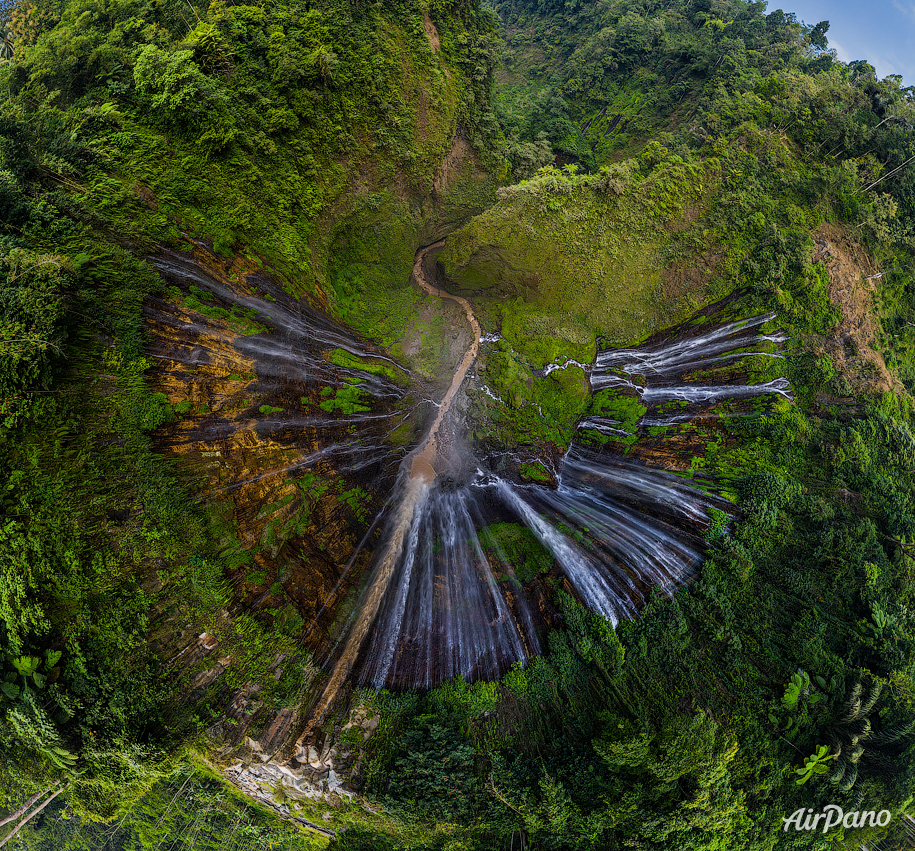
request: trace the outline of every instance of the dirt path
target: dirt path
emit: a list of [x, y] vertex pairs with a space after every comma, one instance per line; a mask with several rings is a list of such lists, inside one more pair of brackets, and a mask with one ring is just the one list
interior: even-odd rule
[[442, 245], [440, 241], [417, 252], [413, 269], [413, 278], [425, 292], [437, 297], [454, 301], [462, 307], [473, 332], [473, 341], [454, 374], [451, 384], [442, 400], [435, 420], [430, 429], [423, 446], [414, 458], [411, 468], [411, 479], [420, 478], [427, 482], [432, 482], [436, 476], [435, 464], [438, 449], [437, 434], [447, 412], [470, 367], [477, 357], [481, 335], [481, 329], [474, 315], [470, 304], [465, 298], [452, 295], [434, 286], [429, 280], [423, 267], [423, 263], [427, 254], [432, 250]]
[[473, 341], [455, 372], [451, 383], [439, 405], [437, 415], [423, 443], [412, 457], [409, 480], [404, 497], [395, 515], [396, 521], [378, 569], [350, 632], [343, 650], [297, 744], [303, 744], [323, 722], [339, 691], [354, 665], [387, 591], [404, 546], [404, 542], [412, 526], [414, 515], [424, 502], [430, 486], [437, 476], [436, 467], [438, 456], [438, 432], [457, 392], [478, 354], [481, 329], [467, 300], [436, 288], [426, 274], [423, 264], [428, 253], [443, 243], [439, 242], [417, 251], [413, 269], [413, 278], [424, 291], [436, 297], [455, 301], [462, 307], [473, 332]]

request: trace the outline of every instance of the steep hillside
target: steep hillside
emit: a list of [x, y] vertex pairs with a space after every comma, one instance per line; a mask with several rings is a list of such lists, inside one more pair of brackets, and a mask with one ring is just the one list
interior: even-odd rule
[[[0, 459], [0, 793], [21, 847], [439, 849], [698, 849], [853, 848], [902, 839], [915, 794], [915, 581], [915, 421], [915, 98], [898, 77], [879, 80], [868, 63], [842, 64], [828, 48], [826, 21], [813, 27], [745, 0], [498, 0], [492, 10], [474, 0], [299, 0], [259, 5], [169, 0], [22, 0], [12, 8], [0, 79]], [[890, 824], [785, 830], [784, 819], [830, 806], [889, 813]]]

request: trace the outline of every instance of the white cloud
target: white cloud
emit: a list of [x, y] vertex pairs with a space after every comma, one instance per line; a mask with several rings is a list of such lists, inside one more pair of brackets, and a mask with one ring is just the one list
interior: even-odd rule
[[897, 0], [893, 0], [893, 5], [896, 10], [915, 21], [915, 5], [906, 6]]
[[891, 74], [899, 74], [902, 72], [893, 64], [883, 57], [878, 58], [872, 58], [869, 60], [874, 67], [878, 77], [882, 79]]
[[837, 57], [841, 61], [847, 63], [851, 61], [850, 55], [846, 49], [833, 38], [829, 37], [829, 46], [836, 50]]
[[891, 74], [900, 74], [905, 78], [903, 83], [910, 84], [915, 80], [915, 63], [909, 58], [900, 58], [897, 52], [884, 46], [877, 50], [865, 43], [857, 44], [853, 47], [854, 55], [845, 47], [834, 39], [830, 39], [829, 43], [831, 48], [835, 49], [839, 60], [847, 63], [855, 60], [864, 59], [873, 65], [879, 78], [883, 78]]

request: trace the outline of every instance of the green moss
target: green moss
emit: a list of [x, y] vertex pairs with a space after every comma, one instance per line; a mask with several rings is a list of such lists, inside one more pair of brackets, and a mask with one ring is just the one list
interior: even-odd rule
[[416, 308], [402, 330], [401, 339], [389, 349], [391, 355], [407, 365], [411, 370], [430, 380], [438, 379], [445, 375], [450, 375], [456, 365], [451, 353], [447, 337], [452, 328], [467, 327], [462, 308], [450, 300], [425, 295], [416, 304]]
[[596, 353], [596, 334], [590, 332], [580, 318], [564, 312], [556, 314], [543, 310], [539, 305], [527, 303], [518, 298], [501, 307], [501, 329], [506, 341], [535, 369], [567, 359], [583, 362], [593, 361]]
[[486, 369], [486, 377], [498, 395], [508, 403], [510, 407], [517, 409], [521, 407], [524, 402], [531, 400], [531, 390], [533, 386], [533, 376], [530, 368], [509, 351], [496, 351], [487, 358]]
[[488, 386], [506, 405], [502, 406], [487, 399], [479, 413], [491, 424], [480, 424], [479, 431], [501, 445], [509, 446], [513, 443], [537, 444], [548, 442], [564, 447], [574, 435], [574, 425], [584, 410], [590, 391], [589, 383], [583, 370], [576, 366], [555, 370], [547, 376], [534, 376], [529, 366], [512, 350], [507, 348], [488, 354], [483, 377]]
[[387, 364], [372, 361], [367, 358], [356, 356], [345, 350], [337, 348], [332, 351], [330, 358], [331, 363], [344, 368], [360, 370], [375, 375], [383, 376], [392, 382], [402, 386], [408, 383], [408, 380], [403, 372]]
[[551, 476], [542, 463], [538, 462], [534, 463], [528, 463], [526, 462], [519, 465], [519, 471], [523, 477], [529, 480], [535, 481], [543, 483], [547, 483], [551, 481]]
[[620, 428], [629, 432], [634, 432], [648, 408], [637, 398], [623, 394], [616, 390], [608, 389], [597, 392], [590, 400], [589, 411], [592, 415], [616, 420], [621, 424]]
[[216, 319], [226, 323], [229, 328], [237, 333], [247, 335], [265, 333], [268, 328], [255, 321], [256, 311], [233, 304], [229, 310], [209, 302], [215, 301], [213, 296], [195, 285], [191, 285], [189, 294], [185, 295], [177, 288], [171, 287], [168, 292], [171, 300], [187, 309], [212, 319]]
[[525, 526], [514, 523], [498, 523], [486, 527], [480, 531], [480, 541], [486, 551], [513, 566], [517, 577], [522, 582], [530, 582], [537, 576], [550, 570], [554, 562], [553, 556], [545, 549], [533, 533]]
[[406, 445], [412, 442], [416, 436], [416, 429], [412, 422], [406, 421], [388, 435], [387, 439], [391, 442], [398, 445]]
[[361, 488], [357, 486], [349, 490], [342, 491], [339, 495], [339, 500], [353, 511], [353, 512], [360, 521], [365, 522], [368, 518], [368, 493]]
[[[369, 406], [361, 404], [363, 393], [357, 386], [347, 384], [338, 388], [333, 398], [328, 398], [320, 403], [321, 409], [328, 413], [338, 412], [348, 416], [358, 412], [365, 412], [370, 410]], [[322, 390], [322, 395], [329, 396], [334, 392], [331, 388], [325, 386]]]
[[[702, 191], [702, 170], [686, 163], [669, 162], [640, 180], [633, 165], [619, 165], [611, 174], [584, 176], [552, 168], [544, 169], [532, 180], [502, 191], [501, 201], [447, 239], [440, 261], [447, 275], [481, 304], [481, 313], [492, 322], [501, 321], [504, 336], [534, 367], [541, 367], [563, 353], [581, 360], [592, 357], [597, 334], [618, 345], [632, 343], [692, 311], [685, 301], [660, 299], [662, 248], [670, 236], [664, 226]], [[505, 299], [512, 299], [508, 308], [500, 309]]]
[[586, 429], [579, 432], [579, 439], [586, 445], [594, 445], [592, 444], [604, 445], [610, 441], [610, 436], [594, 429]]
[[535, 380], [534, 388], [534, 401], [567, 430], [571, 429], [584, 410], [590, 394], [590, 384], [584, 370], [577, 366], [570, 366], [563, 369], [554, 370], [549, 375]]
[[414, 252], [417, 247], [416, 232], [418, 224], [408, 207], [387, 191], [359, 200], [351, 214], [337, 227], [328, 295], [333, 311], [354, 330], [388, 347], [400, 338], [422, 295], [410, 281]]
[[295, 498], [295, 494], [287, 494], [279, 500], [262, 508], [258, 514], [258, 518], [265, 517], [278, 511], [290, 503]]

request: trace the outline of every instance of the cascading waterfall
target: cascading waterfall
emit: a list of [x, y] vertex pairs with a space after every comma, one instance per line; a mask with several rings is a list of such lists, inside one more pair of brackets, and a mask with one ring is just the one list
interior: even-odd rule
[[[602, 389], [613, 376], [610, 370], [619, 370], [630, 375], [646, 377], [654, 376], [661, 380], [677, 379], [687, 373], [743, 357], [748, 353], [780, 357], [779, 353], [759, 352], [760, 343], [782, 343], [788, 338], [783, 334], [760, 334], [755, 330], [775, 318], [772, 313], [726, 323], [703, 334], [689, 335], [673, 343], [661, 341], [630, 349], [608, 349], [597, 354], [591, 380], [594, 390]], [[756, 351], [748, 352], [753, 347]]]
[[[397, 451], [384, 438], [405, 419], [400, 407], [407, 391], [384, 375], [369, 370], [337, 365], [327, 359], [326, 352], [336, 349], [382, 364], [407, 377], [407, 370], [381, 352], [371, 350], [334, 321], [290, 299], [279, 299], [283, 294], [272, 280], [248, 274], [246, 286], [223, 281], [201, 267], [195, 258], [173, 251], [164, 251], [149, 260], [166, 280], [208, 298], [243, 309], [265, 332], [232, 334], [217, 321], [153, 301], [146, 306], [146, 315], [161, 342], [149, 351], [153, 358], [196, 374], [195, 381], [202, 385], [221, 379], [220, 371], [239, 374], [256, 371], [256, 380], [246, 387], [243, 394], [270, 397], [285, 393], [347, 384], [355, 386], [367, 404], [329, 411], [297, 404], [291, 408], [284, 400], [254, 415], [244, 413], [202, 420], [193, 431], [161, 442], [175, 447], [181, 439], [196, 443], [220, 444], [231, 437], [244, 443], [244, 432], [255, 432], [257, 439], [248, 441], [252, 453], [259, 450], [259, 441], [276, 440], [297, 447], [301, 435], [311, 436], [309, 450], [298, 459], [276, 466], [265, 459], [250, 476], [240, 477], [220, 491], [229, 493], [271, 477], [289, 476], [322, 461], [333, 460], [336, 470], [353, 473], [386, 464]], [[221, 367], [206, 375], [200, 372], [215, 365]], [[252, 295], [247, 289], [260, 290], [263, 295]], [[184, 312], [195, 318], [187, 322]], [[185, 374], [179, 380], [189, 383]]]
[[[346, 671], [354, 670], [359, 681], [377, 686], [428, 687], [457, 675], [470, 679], [495, 677], [513, 662], [540, 651], [533, 617], [514, 575], [497, 577], [504, 560], [487, 556], [479, 538], [485, 515], [511, 519], [527, 527], [550, 555], [579, 598], [614, 624], [635, 614], [653, 586], [670, 595], [688, 580], [701, 559], [710, 508], [725, 509], [730, 503], [706, 492], [689, 479], [614, 454], [592, 452], [575, 441], [564, 459], [556, 487], [517, 485], [479, 469], [474, 480], [446, 489], [431, 473], [420, 505], [405, 497], [367, 587], [367, 597], [357, 605], [358, 632], [350, 632], [345, 647], [365, 641], [360, 666], [351, 651]], [[749, 356], [781, 357], [772, 347], [785, 341], [784, 334], [761, 334], [759, 328], [775, 317], [768, 315], [720, 324], [700, 334], [689, 328], [679, 340], [599, 353], [590, 373], [594, 390], [618, 387], [638, 396], [647, 408], [675, 399], [690, 403], [691, 413], [670, 417], [668, 422], [714, 416], [707, 410], [718, 401], [776, 394], [790, 398], [787, 380], [708, 385], [688, 381], [691, 373]], [[578, 426], [628, 436], [620, 421], [588, 416]], [[647, 422], [657, 424], [664, 419], [656, 415]]]
[[582, 600], [614, 623], [633, 614], [644, 598], [644, 592], [654, 584], [670, 595], [684, 582], [699, 559], [703, 548], [698, 531], [708, 523], [706, 509], [713, 506], [720, 508], [727, 504], [694, 488], [686, 481], [663, 471], [591, 453], [573, 446], [566, 458], [558, 489], [529, 486], [518, 489], [503, 481], [497, 483], [498, 492], [552, 554]]
[[382, 605], [403, 554], [405, 541], [409, 539], [407, 548], [408, 560], [412, 560], [415, 549], [415, 537], [416, 517], [428, 497], [429, 483], [425, 476], [411, 477], [405, 487], [403, 497], [396, 512], [388, 540], [382, 549], [382, 554], [372, 574], [366, 591], [360, 599], [360, 606], [349, 628], [342, 652], [337, 660], [330, 678], [318, 703], [311, 713], [311, 728], [322, 721], [355, 663], [369, 631], [375, 623], [377, 613]]
[[[448, 410], [484, 339], [468, 302], [434, 288], [418, 253], [414, 278], [430, 295], [456, 300], [464, 308], [475, 339], [455, 374], [424, 440], [400, 462], [399, 473], [383, 508], [313, 611], [313, 623], [338, 603], [362, 548], [374, 548], [356, 603], [331, 652], [332, 672], [311, 713], [303, 740], [322, 722], [347, 679], [380, 687], [426, 688], [453, 677], [493, 679], [514, 663], [539, 652], [544, 621], [498, 541], [483, 531], [503, 522], [525, 527], [553, 560], [549, 572], [589, 607], [614, 623], [635, 615], [654, 586], [669, 595], [689, 580], [702, 555], [710, 508], [726, 509], [729, 503], [709, 493], [711, 483], [697, 482], [624, 456], [612, 441], [628, 440], [639, 430], [713, 418], [719, 401], [791, 394], [785, 378], [750, 383], [729, 374], [717, 385], [697, 374], [751, 357], [778, 358], [784, 334], [761, 332], [773, 315], [716, 323], [709, 311], [699, 326], [685, 325], [638, 347], [600, 351], [592, 366], [568, 362], [548, 365], [543, 374], [572, 365], [585, 367], [594, 392], [609, 390], [639, 400], [645, 412], [637, 424], [591, 414], [577, 424], [582, 437], [592, 430], [608, 437], [610, 447], [595, 451], [576, 438], [557, 469], [555, 486], [515, 483], [486, 469], [495, 460], [475, 458], [459, 445]], [[253, 295], [208, 275], [181, 254], [163, 254], [154, 263], [169, 280], [203, 288], [225, 303], [237, 304], [270, 333], [230, 334], [217, 324], [163, 312], [152, 320], [174, 331], [166, 358], [190, 368], [225, 361], [230, 372], [257, 363], [257, 388], [358, 385], [369, 401], [367, 409], [286, 411], [267, 406], [255, 420], [200, 422], [193, 439], [217, 444], [247, 428], [259, 436], [291, 441], [302, 432], [313, 436], [291, 457], [253, 442], [248, 451], [268, 454], [214, 495], [288, 479], [333, 460], [336, 472], [389, 469], [393, 452], [385, 437], [404, 421], [404, 388], [383, 375], [329, 362], [327, 353], [331, 348], [403, 369], [380, 351], [372, 351], [333, 321], [288, 301]]]
[[284, 290], [277, 280], [258, 271], [231, 274], [219, 259], [201, 249], [194, 254], [164, 250], [150, 260], [170, 288], [167, 297], [148, 299], [143, 309], [153, 339], [147, 351], [155, 365], [150, 381], [168, 399], [176, 416], [156, 435], [159, 449], [179, 457], [198, 474], [198, 499], [210, 504], [223, 525], [219, 552], [243, 606], [268, 609], [283, 622], [311, 624], [306, 646], [312, 651], [326, 641], [334, 613], [368, 558], [352, 559], [350, 581], [340, 581], [355, 547], [396, 483], [398, 466], [410, 444], [416, 408], [429, 403], [417, 378], [383, 351]]
[[518, 621], [503, 596], [478, 536], [481, 519], [472, 488], [452, 490], [433, 489], [415, 520], [391, 586], [397, 590], [388, 595], [373, 626], [378, 638], [369, 645], [359, 679], [380, 687], [390, 683], [424, 687], [458, 676], [470, 679], [497, 677], [507, 664], [526, 657], [525, 645], [537, 649], [537, 638], [527, 606], [522, 606]]
[[[592, 391], [617, 390], [637, 398], [649, 411], [639, 424], [642, 428], [673, 425], [702, 418], [714, 417], [708, 410], [718, 402], [776, 395], [792, 400], [789, 381], [782, 377], [754, 383], [725, 381], [711, 385], [692, 380], [690, 375], [747, 358], [783, 358], [782, 353], [771, 350], [788, 340], [784, 332], [762, 333], [758, 329], [775, 319], [775, 314], [770, 313], [735, 321], [723, 322], [704, 332], [687, 324], [672, 341], [668, 337], [633, 348], [606, 350], [598, 353], [590, 377]], [[590, 416], [580, 422], [579, 429], [593, 429], [606, 434], [629, 434], [616, 419]], [[677, 401], [688, 406], [688, 410], [672, 413], [659, 410], [661, 405]]]

